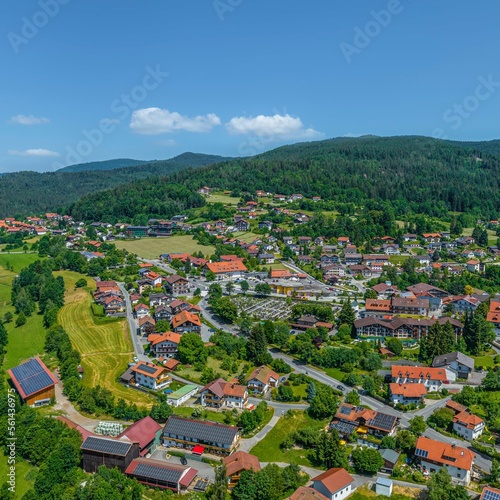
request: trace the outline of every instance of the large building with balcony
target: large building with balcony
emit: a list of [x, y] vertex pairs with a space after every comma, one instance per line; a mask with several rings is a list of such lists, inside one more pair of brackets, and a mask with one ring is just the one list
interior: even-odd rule
[[163, 432], [163, 442], [165, 446], [191, 450], [196, 447], [202, 448], [205, 451], [212, 454], [225, 456], [229, 455], [235, 451], [239, 445], [240, 441], [240, 433], [237, 427], [225, 425], [217, 423], [184, 418], [176, 416], [170, 416], [165, 425]]
[[227, 382], [221, 378], [220, 378], [205, 386], [200, 392], [200, 397], [201, 405], [206, 407], [219, 408], [225, 407], [230, 408], [237, 408], [242, 409], [246, 406], [248, 399], [248, 394], [246, 386], [235, 384], [236, 383]]

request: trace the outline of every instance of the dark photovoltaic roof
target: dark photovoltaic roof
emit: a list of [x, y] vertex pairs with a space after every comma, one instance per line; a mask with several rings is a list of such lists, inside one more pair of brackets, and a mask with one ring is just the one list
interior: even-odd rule
[[179, 481], [183, 474], [185, 470], [169, 468], [165, 466], [159, 466], [150, 464], [142, 463], [138, 463], [131, 474], [145, 478], [159, 480], [164, 482], [175, 483]]
[[345, 415], [350, 415], [352, 408], [348, 407], [342, 405], [339, 410], [339, 413]]
[[235, 427], [211, 422], [200, 421], [171, 416], [168, 420], [163, 431], [165, 436], [180, 436], [189, 440], [189, 438], [195, 438], [201, 442], [212, 443], [231, 444], [239, 430]]
[[39, 358], [33, 358], [8, 371], [14, 384], [23, 398], [30, 396], [44, 389], [58, 383], [50, 373], [47, 368]]
[[346, 435], [350, 435], [358, 427], [357, 423], [349, 423], [341, 421], [337, 421], [339, 422], [332, 423], [330, 426], [331, 429], [335, 429], [341, 434]]
[[375, 427], [379, 429], [390, 431], [395, 426], [397, 421], [397, 417], [383, 413], [377, 412], [373, 418], [368, 421], [368, 426]]
[[99, 452], [107, 454], [125, 456], [128, 452], [132, 444], [131, 442], [121, 441], [98, 437], [90, 436], [84, 442], [81, 447], [82, 450]]
[[137, 368], [148, 373], [153, 374], [157, 371], [158, 368], [155, 366], [150, 366], [142, 363], [138, 365]]

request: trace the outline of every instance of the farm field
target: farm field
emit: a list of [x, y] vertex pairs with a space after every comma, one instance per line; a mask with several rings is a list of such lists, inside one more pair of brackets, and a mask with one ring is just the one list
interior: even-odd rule
[[131, 361], [133, 356], [133, 348], [126, 320], [96, 324], [91, 313], [90, 305], [92, 300], [87, 290], [82, 288], [75, 289], [75, 284], [78, 279], [83, 278], [87, 279], [91, 290], [96, 283], [91, 279], [78, 273], [64, 271], [55, 274], [63, 276], [66, 286], [65, 304], [59, 313], [59, 322], [67, 332], [73, 345], [81, 353], [84, 372], [83, 383], [91, 388], [100, 385], [112, 391], [116, 398], [121, 398], [130, 403], [135, 403], [139, 406], [150, 406], [156, 400], [153, 396], [124, 386], [118, 382], [118, 378], [127, 368], [127, 363]]
[[118, 240], [114, 242], [118, 249], [125, 249], [130, 252], [136, 254], [140, 257], [147, 259], [157, 259], [160, 254], [167, 253], [192, 253], [201, 251], [205, 255], [212, 255], [215, 250], [213, 246], [208, 246], [198, 245], [198, 242], [192, 238], [192, 236], [187, 235], [185, 236], [174, 236], [166, 238], [145, 238], [134, 240]]
[[301, 429], [314, 429], [319, 430], [325, 427], [327, 421], [318, 421], [311, 418], [304, 411], [293, 411], [291, 416], [287, 415], [281, 418], [273, 429], [268, 433], [266, 437], [250, 450], [250, 453], [255, 455], [263, 462], [288, 462], [286, 463], [308, 466], [313, 466], [310, 459], [311, 450], [293, 449], [286, 451], [280, 450], [280, 445], [288, 436]]

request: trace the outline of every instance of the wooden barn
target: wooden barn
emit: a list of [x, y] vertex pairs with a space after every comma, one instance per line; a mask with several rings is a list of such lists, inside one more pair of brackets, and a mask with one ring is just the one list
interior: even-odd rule
[[87, 472], [92, 473], [97, 472], [98, 468], [103, 465], [109, 468], [117, 467], [121, 472], [125, 472], [132, 460], [139, 457], [140, 451], [140, 446], [138, 442], [133, 442], [126, 440], [113, 439], [108, 437], [88, 436], [84, 441], [81, 447], [82, 455], [83, 469]]
[[45, 365], [37, 356], [9, 370], [8, 373], [16, 390], [25, 404], [34, 407], [50, 403], [55, 397], [55, 386], [58, 382]]

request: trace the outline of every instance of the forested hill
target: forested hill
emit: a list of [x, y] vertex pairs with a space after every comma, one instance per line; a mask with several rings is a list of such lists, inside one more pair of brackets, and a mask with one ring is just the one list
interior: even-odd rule
[[116, 159], [102, 161], [83, 163], [76, 164], [67, 166], [57, 170], [58, 173], [66, 172], [77, 172], [81, 171], [98, 170], [111, 170], [136, 166], [141, 165], [148, 163], [147, 161], [124, 158]]
[[0, 218], [17, 215], [30, 215], [47, 211], [59, 211], [66, 207], [86, 194], [98, 192], [140, 179], [144, 179], [153, 176], [164, 176], [188, 167], [198, 167], [204, 165], [208, 165], [225, 160], [225, 157], [202, 154], [186, 153], [169, 160], [155, 161], [137, 166], [111, 170], [67, 172], [61, 171], [46, 173], [40, 173], [29, 171], [0, 175]]
[[[177, 172], [162, 180], [148, 180], [116, 190], [88, 196], [71, 206], [71, 213], [78, 218], [112, 220], [143, 213], [143, 206], [161, 202], [162, 187], [175, 183], [194, 190], [204, 185], [214, 188], [251, 192], [260, 189], [282, 194], [300, 193], [307, 197], [318, 196], [344, 203], [366, 204], [369, 200], [388, 201], [399, 214], [412, 211], [440, 216], [448, 211], [475, 211], [485, 217], [497, 217], [500, 210], [500, 155], [483, 152], [480, 147], [464, 147], [448, 141], [422, 137], [394, 137], [384, 138], [367, 136], [360, 138], [344, 138], [285, 146], [249, 159], [238, 159], [198, 169]], [[136, 196], [133, 204], [127, 205], [122, 197], [131, 195], [139, 185], [144, 196], [142, 200]]]

